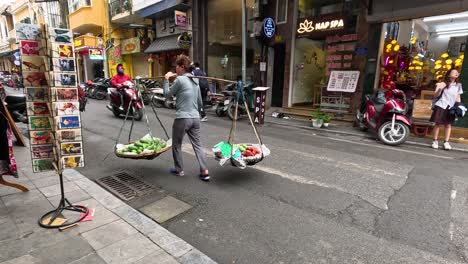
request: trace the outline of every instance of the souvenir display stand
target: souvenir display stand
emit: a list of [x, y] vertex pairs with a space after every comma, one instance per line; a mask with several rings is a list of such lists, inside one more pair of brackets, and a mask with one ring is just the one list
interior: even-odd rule
[[59, 28], [50, 28], [46, 25], [17, 24], [15, 28], [20, 48], [25, 92], [27, 96], [27, 108], [33, 173], [56, 170], [60, 179], [61, 198], [58, 207], [42, 216], [39, 220], [39, 226], [46, 228], [61, 228], [77, 223], [87, 216], [88, 210], [85, 206], [72, 204], [66, 199], [63, 181], [63, 170], [84, 167], [84, 157], [78, 95], [78, 87], [76, 73], [76, 65], [74, 56], [73, 37], [71, 30]]

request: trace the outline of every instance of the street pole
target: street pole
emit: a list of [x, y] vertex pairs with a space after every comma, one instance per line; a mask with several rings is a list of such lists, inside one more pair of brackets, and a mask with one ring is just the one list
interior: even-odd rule
[[245, 85], [246, 81], [246, 46], [247, 42], [246, 35], [246, 0], [242, 0], [242, 81]]

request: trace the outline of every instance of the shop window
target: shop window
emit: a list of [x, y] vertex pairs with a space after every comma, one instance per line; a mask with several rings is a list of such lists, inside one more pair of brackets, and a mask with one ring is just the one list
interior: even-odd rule
[[287, 21], [287, 16], [288, 0], [277, 0], [276, 3], [276, 23], [279, 24], [286, 23]]
[[31, 19], [28, 17], [22, 20], [20, 20], [20, 23], [29, 24], [31, 24]]

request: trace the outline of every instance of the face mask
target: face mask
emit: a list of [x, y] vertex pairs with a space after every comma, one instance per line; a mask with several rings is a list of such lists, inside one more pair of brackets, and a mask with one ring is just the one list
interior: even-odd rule
[[117, 70], [118, 74], [123, 74], [124, 72], [124, 70], [123, 69], [119, 69]]

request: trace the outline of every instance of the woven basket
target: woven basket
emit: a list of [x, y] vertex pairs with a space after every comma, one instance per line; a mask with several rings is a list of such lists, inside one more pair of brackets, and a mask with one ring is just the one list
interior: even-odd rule
[[[126, 154], [117, 152], [117, 149], [115, 148], [114, 152], [116, 156], [120, 158], [131, 159], [142, 159], [151, 160], [156, 158], [161, 154], [169, 150], [169, 149], [173, 146], [169, 145], [164, 148], [156, 152], [149, 153], [133, 154]], [[135, 142], [130, 142], [127, 144], [131, 144]]]

